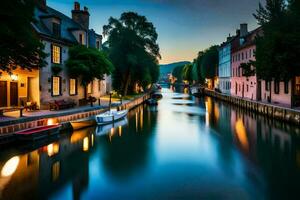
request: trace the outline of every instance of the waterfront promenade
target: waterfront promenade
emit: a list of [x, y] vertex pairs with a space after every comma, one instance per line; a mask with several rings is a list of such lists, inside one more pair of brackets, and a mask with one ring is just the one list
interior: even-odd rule
[[[71, 109], [56, 111], [42, 110], [31, 112], [26, 110], [23, 117], [19, 117], [18, 112], [13, 112], [5, 113], [5, 117], [2, 119], [0, 119], [0, 134], [1, 136], [14, 133], [13, 132], [28, 128], [29, 128], [56, 123], [63, 124], [62, 129], [70, 128], [69, 126], [69, 122], [75, 120], [85, 118], [99, 114], [104, 112], [109, 109], [109, 98], [101, 98], [101, 105], [97, 105], [99, 104], [95, 102], [93, 108], [89, 105], [75, 108]], [[112, 108], [117, 109], [130, 109], [144, 102], [148, 98], [150, 94], [146, 93], [134, 97], [130, 99], [123, 100], [121, 105], [120, 99], [116, 99], [112, 98]]]

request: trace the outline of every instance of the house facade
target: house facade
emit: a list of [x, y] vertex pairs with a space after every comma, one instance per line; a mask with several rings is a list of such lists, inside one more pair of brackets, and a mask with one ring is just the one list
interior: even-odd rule
[[262, 102], [276, 104], [287, 107], [300, 107], [300, 76], [295, 76], [292, 80], [286, 81], [274, 81], [276, 80], [268, 81], [262, 80], [261, 82], [262, 86], [261, 90], [262, 96]]
[[[78, 104], [79, 100], [84, 98], [85, 87], [81, 86], [79, 77], [69, 77], [65, 66], [65, 62], [68, 58], [68, 54], [69, 48], [75, 45], [83, 45], [101, 50], [102, 46], [102, 36], [89, 28], [89, 19], [90, 15], [87, 7], [81, 9], [79, 3], [75, 1], [73, 10], [71, 11], [72, 17], [69, 17], [58, 11], [47, 6], [46, 0], [35, 0], [36, 6], [34, 13], [36, 21], [32, 25], [34, 30], [44, 45], [44, 52], [48, 55], [46, 59], [47, 65], [41, 69], [25, 70], [18, 68], [10, 74], [0, 71], [0, 107], [20, 106], [26, 104], [26, 102], [36, 102], [41, 109], [49, 109], [49, 102], [56, 100], [71, 100]], [[108, 93], [112, 89], [110, 76], [105, 76], [104, 80], [95, 80], [87, 86], [87, 92], [89, 96], [93, 96], [97, 98]]]
[[221, 45], [219, 49], [219, 68], [218, 66], [219, 74], [219, 88], [221, 92], [226, 94], [230, 94], [230, 89], [231, 85], [230, 81], [231, 75], [231, 44], [230, 42], [231, 38], [229, 37], [226, 42]]
[[[232, 51], [232, 67], [231, 88], [230, 95], [253, 100], [261, 100], [261, 82], [258, 82], [257, 77], [255, 73], [250, 76], [246, 76], [243, 69], [241, 67], [241, 63], [249, 63], [249, 61], [255, 61], [255, 52], [256, 48], [255, 41], [256, 36], [261, 33], [261, 28], [256, 29], [252, 32], [248, 32], [247, 24], [240, 24], [240, 30], [237, 31], [237, 36], [234, 40]], [[252, 68], [253, 70], [253, 65]]]
[[[42, 0], [38, 1], [38, 5], [35, 11], [35, 17], [37, 22], [33, 25], [45, 47], [44, 51], [49, 55], [46, 59], [47, 65], [39, 70], [39, 84], [40, 100], [38, 104], [40, 105], [41, 109], [47, 109], [49, 102], [56, 100], [72, 100], [78, 104], [79, 100], [84, 98], [84, 94], [85, 88], [80, 83], [81, 81], [79, 77], [69, 77], [68, 72], [65, 66], [65, 63], [68, 58], [68, 54], [69, 48], [75, 45], [83, 45], [101, 50], [102, 40], [102, 36], [89, 29], [89, 12], [87, 7], [81, 8], [78, 2], [74, 2], [74, 8], [72, 11], [72, 18], [69, 17], [47, 6], [46, 1]], [[95, 80], [87, 86], [87, 92], [88, 96], [100, 97], [102, 95], [106, 94], [111, 88], [111, 82], [110, 77], [105, 76], [105, 80]]]

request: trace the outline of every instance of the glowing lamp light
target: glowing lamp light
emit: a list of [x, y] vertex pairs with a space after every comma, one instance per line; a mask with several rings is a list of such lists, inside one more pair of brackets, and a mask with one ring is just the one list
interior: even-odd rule
[[47, 146], [47, 152], [49, 157], [50, 157], [58, 153], [59, 151], [59, 145], [54, 143], [50, 144]]
[[85, 137], [83, 140], [83, 151], [88, 151], [89, 149], [89, 141], [88, 137]]
[[17, 81], [18, 79], [18, 75], [14, 74], [11, 74], [10, 76], [12, 80], [13, 81]]
[[15, 156], [13, 157], [6, 162], [1, 171], [1, 176], [3, 177], [7, 177], [12, 175], [16, 170], [19, 164], [20, 159], [19, 156]]
[[57, 124], [57, 120], [52, 118], [51, 118], [47, 120], [47, 125], [56, 125]]

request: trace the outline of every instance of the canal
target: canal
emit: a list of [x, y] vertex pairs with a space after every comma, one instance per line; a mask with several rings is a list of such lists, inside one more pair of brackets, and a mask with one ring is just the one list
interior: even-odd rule
[[0, 199], [177, 199], [296, 199], [299, 193], [300, 167], [300, 128], [277, 121], [273, 121], [208, 97], [200, 98], [194, 98], [185, 93], [164, 88], [162, 92], [164, 97], [157, 107], [140, 106], [130, 112], [127, 120], [120, 121], [113, 126], [94, 127], [69, 133], [63, 133], [58, 140], [54, 139], [40, 144], [30, 144], [8, 149], [2, 149], [0, 155]]

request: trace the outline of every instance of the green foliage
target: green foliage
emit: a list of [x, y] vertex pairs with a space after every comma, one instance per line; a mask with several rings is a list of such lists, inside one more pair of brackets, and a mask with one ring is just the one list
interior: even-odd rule
[[199, 74], [202, 80], [206, 78], [214, 78], [217, 74], [217, 68], [219, 63], [218, 46], [214, 45], [216, 46], [212, 46], [204, 51], [205, 52], [200, 52], [197, 59], [198, 60], [197, 62], [198, 66]]
[[87, 48], [86, 46], [78, 45], [80, 46], [75, 46], [69, 49], [69, 57], [67, 61], [66, 60], [66, 65], [68, 72], [71, 77], [79, 77], [81, 80], [81, 84], [86, 87], [89, 83], [95, 79], [99, 79], [99, 80], [103, 79], [104, 75], [107, 74], [107, 75], [111, 74], [114, 68], [112, 64], [108, 59], [105, 54], [105, 53], [94, 48]]
[[62, 70], [62, 68], [61, 64], [52, 64], [51, 69], [51, 70], [54, 75], [58, 75]]
[[241, 63], [240, 66], [243, 70], [243, 76], [250, 77], [250, 76], [254, 76], [255, 74], [255, 65], [254, 67], [255, 62], [251, 60], [249, 62], [245, 63]]
[[174, 68], [172, 72], [172, 76], [176, 78], [177, 79], [176, 81], [177, 83], [181, 83], [183, 79], [183, 70], [185, 65], [180, 65], [182, 66], [178, 66]]
[[133, 12], [124, 12], [119, 19], [110, 17], [108, 25], [103, 26], [103, 32], [104, 36], [108, 36], [108, 50], [109, 56], [115, 67], [112, 78], [113, 78], [113, 88], [126, 95], [129, 90], [131, 94], [136, 83], [144, 87], [157, 81], [159, 76], [159, 71], [158, 58], [160, 60], [159, 47], [156, 41], [158, 36], [152, 23], [148, 21], [145, 17]]
[[192, 71], [193, 69], [193, 64], [188, 64], [184, 66], [182, 71], [183, 75], [184, 76], [182, 76], [184, 80], [189, 81], [187, 82], [192, 83], [193, 79]]
[[0, 8], [0, 70], [10, 72], [20, 66], [21, 68], [30, 70], [33, 68], [37, 68], [42, 67], [46, 65], [44, 59], [46, 55], [43, 51], [44, 46], [40, 41], [34, 32], [31, 23], [35, 21], [34, 18], [34, 0], [28, 0], [24, 1], [16, 0], [10, 0], [8, 1], [2, 1]]
[[261, 78], [266, 80], [270, 80], [274, 79], [279, 80], [288, 80], [300, 74], [300, 62], [298, 56], [300, 53], [300, 34], [299, 36], [300, 26], [299, 1], [295, 0], [290, 0], [287, 6], [285, 0], [267, 0], [265, 8], [261, 4], [255, 15], [254, 15], [263, 28], [264, 36], [257, 38], [256, 61], [255, 63], [257, 75]]

